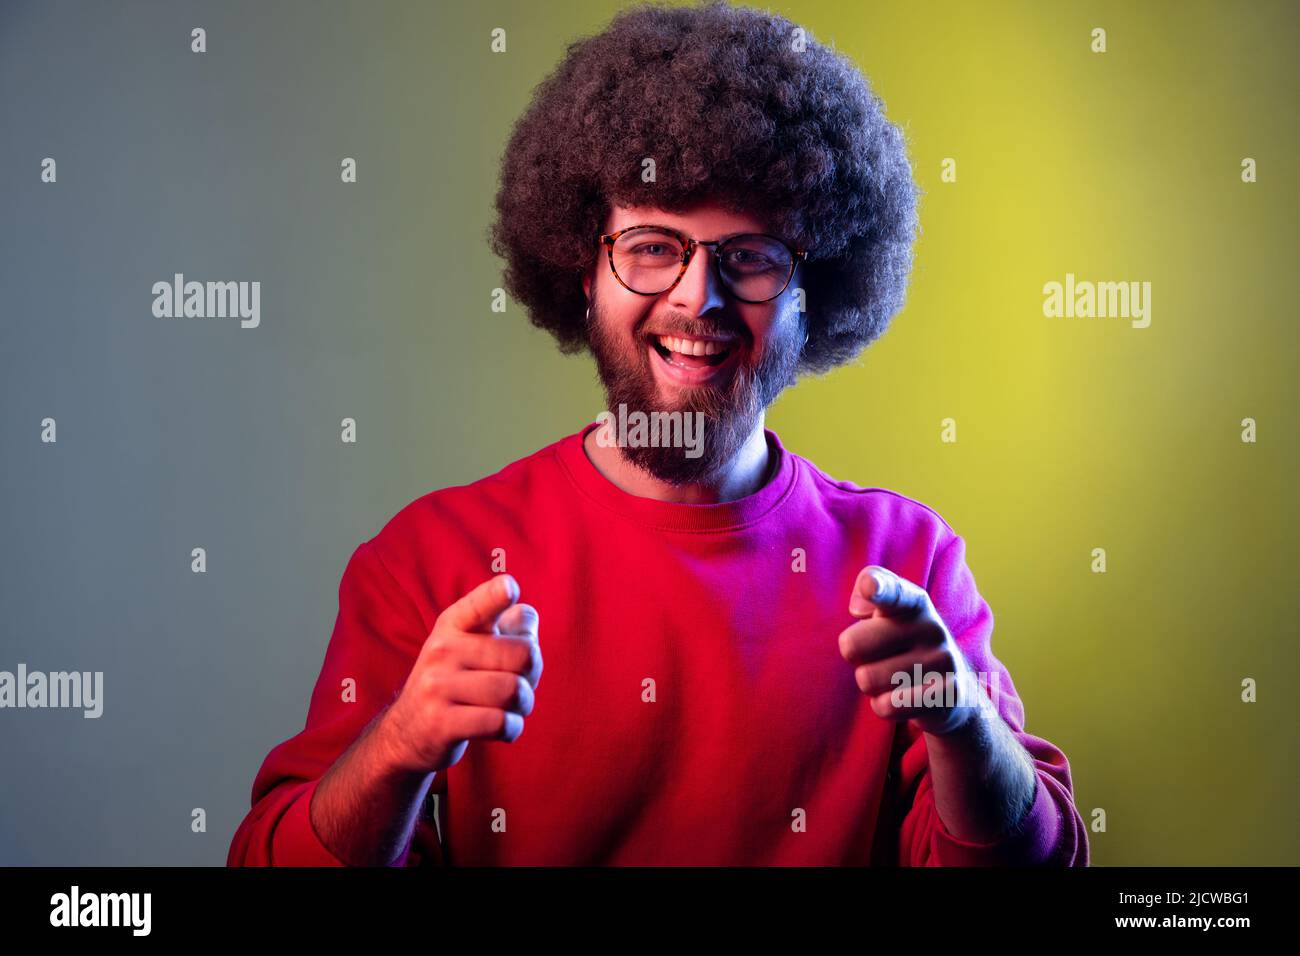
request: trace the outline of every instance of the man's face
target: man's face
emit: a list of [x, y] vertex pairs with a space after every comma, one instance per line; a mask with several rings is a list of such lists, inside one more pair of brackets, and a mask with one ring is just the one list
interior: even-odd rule
[[[673, 288], [658, 295], [639, 295], [623, 287], [611, 272], [604, 248], [600, 249], [593, 272], [583, 279], [584, 291], [592, 301], [587, 333], [611, 411], [617, 417], [621, 403], [628, 411], [701, 413], [703, 417], [703, 452], [697, 457], [687, 457], [684, 447], [621, 447], [624, 458], [661, 480], [675, 485], [717, 478], [754, 431], [762, 412], [793, 379], [804, 338], [802, 315], [794, 307], [794, 293], [802, 276], [798, 270], [779, 297], [757, 304], [738, 301], [718, 278], [711, 247], [697, 247], [687, 271]], [[628, 226], [648, 224], [668, 226], [696, 239], [714, 240], [740, 233], [771, 233], [763, 220], [707, 204], [682, 215], [665, 212], [652, 207], [613, 207], [604, 228], [609, 234]], [[720, 355], [692, 357], [672, 350], [673, 345], [694, 351], [724, 349]]]

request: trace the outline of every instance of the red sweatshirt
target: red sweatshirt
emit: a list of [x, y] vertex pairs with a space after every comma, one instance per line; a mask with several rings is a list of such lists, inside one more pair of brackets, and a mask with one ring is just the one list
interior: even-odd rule
[[[410, 844], [394, 865], [977, 865], [994, 863], [1088, 865], [1088, 846], [1064, 753], [1045, 739], [1024, 732], [1024, 707], [989, 644], [994, 619], [964, 559], [965, 543], [933, 509], [897, 493], [834, 480], [765, 431], [781, 462], [774, 478], [751, 497], [709, 506], [671, 503], [626, 494], [596, 471], [581, 444], [593, 424], [472, 484], [434, 491], [409, 504], [352, 554], [340, 582], [338, 616], [302, 732], [272, 749], [252, 784], [252, 808], [233, 838], [228, 865], [342, 865], [315, 835], [307, 812], [316, 782], [401, 687], [440, 610], [501, 570], [513, 575], [540, 617], [539, 635], [545, 666], [523, 734], [514, 742], [473, 741], [458, 764], [437, 773]], [[949, 835], [935, 809], [924, 736], [909, 725], [876, 717], [837, 646], [855, 577], [866, 564], [879, 564], [924, 587], [974, 671], [994, 676], [986, 688], [998, 711], [1035, 761], [1037, 785], [1033, 804], [1016, 834], [994, 844], [975, 844]], [[355, 701], [344, 701], [344, 679], [356, 679]]]

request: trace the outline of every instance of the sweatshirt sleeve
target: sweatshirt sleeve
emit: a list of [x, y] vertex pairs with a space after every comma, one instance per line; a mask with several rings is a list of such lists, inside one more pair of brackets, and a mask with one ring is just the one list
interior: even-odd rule
[[[336, 622], [311, 699], [304, 730], [270, 750], [253, 782], [250, 810], [232, 838], [227, 866], [345, 866], [322, 843], [310, 822], [309, 807], [319, 779], [401, 689], [427, 634], [416, 606], [387, 569], [373, 540], [361, 544], [351, 556], [340, 582]], [[435, 820], [422, 811], [410, 842], [392, 866], [442, 864]], [[445, 788], [444, 774], [436, 774], [429, 796]]]
[[1004, 721], [1034, 761], [1036, 783], [1033, 800], [1017, 827], [1008, 835], [994, 843], [975, 843], [953, 837], [946, 829], [936, 810], [924, 734], [906, 722], [899, 724], [899, 739], [890, 776], [897, 778], [899, 799], [913, 795], [898, 832], [898, 862], [905, 866], [971, 866], [1004, 865], [1088, 866], [1089, 852], [1086, 826], [1074, 804], [1070, 768], [1064, 752], [1048, 741], [1025, 731], [1024, 709], [1005, 666], [993, 656], [990, 640], [994, 622], [991, 610], [979, 593], [965, 558], [965, 541], [955, 533], [936, 555], [926, 588], [939, 614]]

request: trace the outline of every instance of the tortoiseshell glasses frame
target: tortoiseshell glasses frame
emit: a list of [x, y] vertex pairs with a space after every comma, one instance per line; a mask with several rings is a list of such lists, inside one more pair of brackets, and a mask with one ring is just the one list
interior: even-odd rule
[[[803, 248], [793, 248], [779, 237], [762, 233], [745, 233], [719, 240], [708, 241], [695, 239], [675, 229], [657, 224], [649, 223], [629, 226], [610, 234], [599, 235], [599, 241], [606, 249], [611, 271], [619, 284], [634, 294], [649, 296], [660, 295], [674, 288], [685, 274], [698, 246], [709, 246], [714, 254], [714, 271], [721, 283], [733, 297], [743, 302], [754, 304], [770, 301], [781, 295], [789, 285], [800, 261], [806, 261], [807, 250]], [[682, 248], [680, 268], [675, 278], [662, 289], [652, 292], [643, 291], [630, 287], [618, 273], [614, 260], [614, 247], [619, 238], [625, 234], [637, 229], [652, 229], [677, 238]], [[737, 293], [731, 280], [722, 272], [721, 265], [726, 247], [732, 242], [759, 237], [774, 241], [786, 249], [790, 257], [789, 269], [779, 290], [763, 299], [746, 299]]]

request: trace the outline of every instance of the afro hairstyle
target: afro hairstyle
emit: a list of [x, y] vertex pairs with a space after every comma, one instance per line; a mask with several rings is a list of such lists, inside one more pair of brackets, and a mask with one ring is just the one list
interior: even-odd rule
[[[916, 232], [918, 194], [901, 131], [884, 117], [883, 105], [854, 64], [778, 14], [707, 0], [693, 7], [643, 3], [623, 9], [602, 32], [571, 42], [559, 66], [536, 87], [505, 148], [488, 244], [505, 263], [504, 285], [536, 326], [553, 334], [565, 355], [588, 348], [582, 278], [602, 252], [597, 241], [612, 205], [655, 207], [678, 213], [708, 202], [765, 219], [773, 232], [809, 250], [802, 272], [808, 335], [797, 370], [820, 374], [849, 361], [882, 334], [904, 301]], [[654, 182], [641, 178], [645, 158], [655, 160]]]

